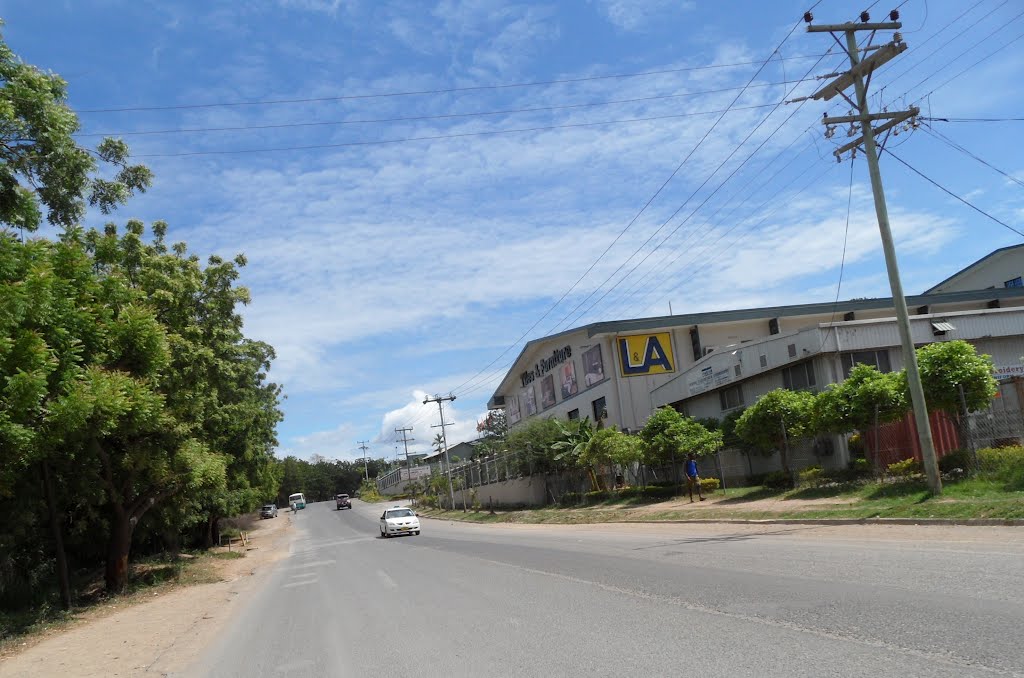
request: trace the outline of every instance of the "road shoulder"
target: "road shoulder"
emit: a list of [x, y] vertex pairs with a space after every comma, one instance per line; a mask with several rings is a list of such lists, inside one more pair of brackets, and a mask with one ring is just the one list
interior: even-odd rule
[[[151, 601], [125, 607], [88, 613], [71, 627], [53, 633], [36, 643], [26, 642], [26, 650], [0, 660], [0, 676], [23, 677], [46, 675], [102, 676], [166, 676], [181, 672], [236, 612], [243, 600], [258, 587], [275, 562], [286, 555], [295, 531], [288, 516], [284, 515], [277, 519], [265, 522], [263, 528], [253, 533], [245, 558], [222, 561], [219, 582], [179, 588], [157, 596]], [[111, 603], [111, 609], [124, 605], [116, 600]]]

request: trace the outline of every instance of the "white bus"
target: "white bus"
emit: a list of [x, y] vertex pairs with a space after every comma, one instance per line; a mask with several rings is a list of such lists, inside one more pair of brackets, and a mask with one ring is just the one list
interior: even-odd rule
[[296, 493], [289, 496], [289, 506], [294, 505], [296, 510], [300, 509], [304, 509], [306, 506], [306, 501], [302, 493]]

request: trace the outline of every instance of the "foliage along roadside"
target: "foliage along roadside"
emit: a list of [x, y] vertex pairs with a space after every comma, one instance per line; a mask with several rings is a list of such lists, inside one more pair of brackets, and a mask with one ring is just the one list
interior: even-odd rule
[[[103, 565], [107, 591], [126, 590], [132, 549], [177, 551], [183, 543], [213, 541], [220, 518], [250, 509], [276, 494], [278, 478], [272, 455], [281, 389], [266, 378], [274, 354], [271, 346], [245, 337], [238, 308], [249, 302], [249, 292], [237, 282], [245, 257], [201, 259], [182, 242], [166, 243], [167, 225], [156, 221], [148, 231], [140, 221], [98, 229], [79, 226], [89, 205], [106, 214], [152, 182], [148, 168], [130, 164], [125, 143], [107, 139], [92, 150], [76, 145], [77, 118], [66, 102], [66, 84], [58, 77], [22, 63], [0, 38], [0, 244], [0, 512], [0, 605], [7, 609], [46, 604], [56, 579], [64, 608], [73, 604], [72, 574]], [[32, 236], [45, 222], [60, 234], [54, 238]]]

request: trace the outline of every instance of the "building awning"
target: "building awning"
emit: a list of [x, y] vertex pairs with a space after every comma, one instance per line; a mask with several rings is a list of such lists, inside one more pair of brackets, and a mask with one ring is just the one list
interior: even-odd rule
[[931, 325], [935, 334], [943, 334], [950, 331], [954, 331], [956, 328], [951, 323], [943, 321], [933, 321]]

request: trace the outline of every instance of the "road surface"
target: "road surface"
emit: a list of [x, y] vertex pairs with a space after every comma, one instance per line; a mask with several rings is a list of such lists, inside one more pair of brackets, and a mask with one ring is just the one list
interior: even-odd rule
[[581, 676], [955, 676], [1024, 675], [1024, 530], [994, 527], [993, 539], [948, 527], [935, 538], [919, 536], [931, 528], [883, 528], [795, 526], [666, 525], [650, 526], [485, 526], [423, 520], [423, 535], [382, 540], [377, 533], [380, 508], [354, 501], [354, 510], [338, 512], [328, 503], [313, 504], [296, 516], [297, 533], [290, 555], [279, 563], [226, 631], [198, 658], [190, 676], [555, 676], [562, 678]]

